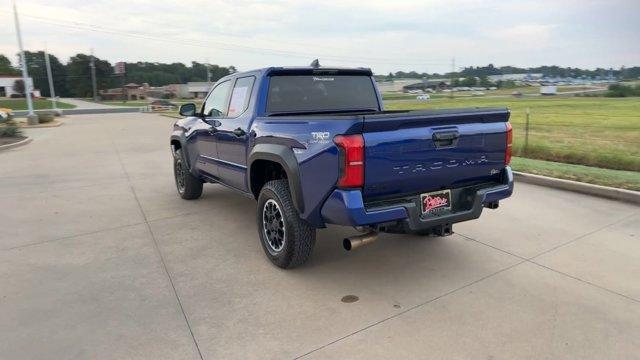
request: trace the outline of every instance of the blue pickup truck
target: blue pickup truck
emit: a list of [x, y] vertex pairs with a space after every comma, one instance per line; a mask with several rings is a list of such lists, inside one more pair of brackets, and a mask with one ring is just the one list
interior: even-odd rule
[[356, 234], [343, 240], [344, 249], [351, 250], [375, 240], [379, 232], [444, 236], [452, 234], [452, 224], [478, 218], [484, 208], [497, 209], [500, 200], [509, 197], [513, 190], [513, 176], [510, 167], [512, 135], [508, 109], [502, 108], [482, 108], [412, 111], [386, 111], [370, 69], [369, 68], [273, 67], [233, 74], [220, 79], [211, 90], [200, 108], [193, 104], [183, 104], [180, 109], [181, 119], [175, 123], [170, 139], [177, 191], [184, 200], [198, 199], [202, 193], [203, 183], [217, 183], [236, 190], [257, 200], [257, 225], [260, 241], [268, 258], [279, 267], [290, 268], [300, 265], [310, 257], [315, 243], [315, 230], [333, 224], [355, 227]]

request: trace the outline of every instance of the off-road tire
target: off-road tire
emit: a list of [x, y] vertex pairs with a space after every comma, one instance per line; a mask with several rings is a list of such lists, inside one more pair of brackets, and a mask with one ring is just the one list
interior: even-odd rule
[[[311, 255], [315, 244], [315, 229], [309, 225], [306, 221], [302, 220], [294, 206], [288, 184], [287, 180], [273, 180], [265, 184], [261, 190], [258, 198], [257, 209], [257, 222], [260, 242], [266, 255], [272, 263], [279, 267], [287, 269], [296, 267], [306, 262]], [[276, 251], [269, 245], [263, 220], [265, 211], [265, 206], [270, 200], [274, 200], [278, 207], [274, 207], [272, 203], [271, 208], [277, 208], [281, 212], [284, 223], [284, 242], [280, 251]]]
[[195, 176], [193, 176], [186, 165], [181, 149], [175, 150], [174, 159], [174, 177], [179, 196], [183, 199], [188, 200], [198, 199], [201, 196], [203, 188], [203, 182]]

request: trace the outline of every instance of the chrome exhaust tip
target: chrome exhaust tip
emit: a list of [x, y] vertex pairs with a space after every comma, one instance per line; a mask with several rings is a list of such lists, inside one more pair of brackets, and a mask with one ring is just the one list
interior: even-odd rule
[[378, 232], [374, 231], [369, 231], [369, 232], [362, 234], [349, 237], [343, 240], [343, 246], [346, 251], [351, 251], [368, 244], [372, 243], [376, 240], [378, 236]]

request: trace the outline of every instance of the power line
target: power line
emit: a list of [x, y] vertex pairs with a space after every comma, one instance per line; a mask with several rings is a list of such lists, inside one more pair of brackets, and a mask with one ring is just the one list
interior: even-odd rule
[[392, 59], [386, 58], [353, 57], [347, 56], [312, 53], [295, 51], [283, 50], [272, 48], [246, 46], [213, 41], [208, 40], [204, 41], [193, 39], [161, 37], [154, 36], [138, 32], [132, 32], [109, 28], [102, 26], [84, 23], [66, 21], [30, 15], [23, 16], [52, 25], [78, 30], [90, 31], [95, 32], [141, 39], [158, 41], [203, 48], [211, 49], [211, 45], [216, 45], [218, 50], [249, 52], [262, 54], [266, 53], [276, 55], [283, 55], [303, 58], [320, 57], [335, 61], [350, 62], [360, 62], [364, 61], [383, 64], [412, 65], [440, 65], [445, 64], [442, 62], [429, 62], [419, 61], [413, 62], [397, 61]]

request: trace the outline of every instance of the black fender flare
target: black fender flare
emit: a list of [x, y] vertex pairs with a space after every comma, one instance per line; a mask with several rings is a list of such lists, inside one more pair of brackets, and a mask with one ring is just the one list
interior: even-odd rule
[[[173, 131], [170, 137], [170, 144], [174, 142], [175, 141], [179, 142], [181, 150], [182, 150], [183, 158], [182, 160], [186, 163], [192, 174], [194, 170], [191, 164], [186, 138], [184, 131]], [[175, 149], [171, 144], [171, 149], [172, 153], [175, 157]]]
[[301, 215], [304, 211], [304, 203], [298, 162], [291, 148], [281, 144], [265, 143], [255, 145], [248, 156], [247, 167], [247, 182], [249, 185], [249, 189], [252, 189], [251, 178], [251, 168], [254, 161], [261, 160], [273, 161], [281, 165], [286, 172], [289, 186], [294, 205]]

